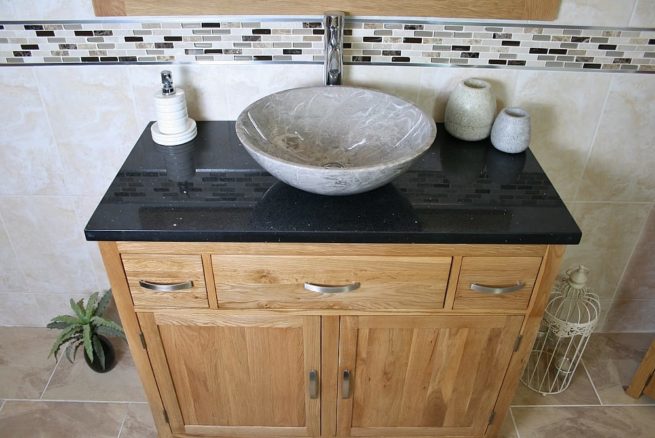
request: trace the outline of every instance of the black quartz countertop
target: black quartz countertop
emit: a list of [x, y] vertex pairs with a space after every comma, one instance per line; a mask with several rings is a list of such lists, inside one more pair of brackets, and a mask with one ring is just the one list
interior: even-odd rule
[[488, 141], [470, 143], [453, 139], [440, 124], [435, 144], [408, 171], [384, 187], [364, 194], [342, 197], [330, 197], [306, 193], [278, 181], [255, 163], [239, 143], [234, 130], [234, 122], [198, 122], [198, 137], [175, 154], [166, 154], [151, 140], [150, 125], [146, 128], [85, 228], [86, 240], [137, 241], [327, 242], [360, 243], [442, 243], [575, 244], [580, 241], [581, 232], [531, 151], [510, 156], [495, 150]]

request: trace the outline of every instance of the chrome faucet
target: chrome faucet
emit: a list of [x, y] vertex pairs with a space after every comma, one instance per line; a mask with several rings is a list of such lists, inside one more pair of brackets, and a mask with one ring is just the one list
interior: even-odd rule
[[324, 37], [325, 45], [325, 60], [324, 64], [325, 74], [325, 85], [341, 85], [343, 73], [343, 43], [344, 33], [345, 13], [340, 11], [329, 11], [324, 14], [324, 23], [325, 33]]

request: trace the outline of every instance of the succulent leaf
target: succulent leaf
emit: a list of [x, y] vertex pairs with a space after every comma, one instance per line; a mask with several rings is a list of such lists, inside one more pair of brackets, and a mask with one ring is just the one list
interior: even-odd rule
[[104, 371], [105, 368], [105, 356], [103, 347], [98, 337], [99, 336], [93, 336], [93, 345], [94, 351], [100, 362], [101, 366], [101, 367]]
[[101, 328], [106, 329], [112, 332], [111, 336], [116, 336], [121, 338], [125, 338], [124, 332], [121, 326], [114, 322], [97, 316], [94, 316], [91, 321], [92, 323], [96, 325], [96, 330], [99, 330]]
[[92, 338], [91, 331], [91, 326], [89, 325], [84, 325], [83, 328], [83, 339], [85, 351], [87, 355], [87, 357], [91, 360], [93, 360], [94, 355], [93, 354], [93, 346], [91, 336]]
[[70, 301], [70, 305], [72, 309], [80, 320], [83, 320], [85, 315], [80, 304], [82, 301], [81, 299], [80, 302], [75, 302], [71, 297]]
[[54, 355], [56, 359], [59, 351], [63, 344], [65, 343], [75, 336], [80, 330], [80, 326], [72, 326], [66, 329], [65, 329], [59, 334], [54, 343], [51, 349], [48, 357]]
[[100, 316], [104, 315], [105, 312], [110, 302], [112, 297], [112, 293], [111, 289], [109, 289], [105, 291], [104, 292], [98, 303], [95, 315]]
[[94, 315], [97, 307], [98, 299], [98, 292], [94, 292], [89, 298], [87, 302], [87, 305], [85, 311], [85, 318], [88, 320]]

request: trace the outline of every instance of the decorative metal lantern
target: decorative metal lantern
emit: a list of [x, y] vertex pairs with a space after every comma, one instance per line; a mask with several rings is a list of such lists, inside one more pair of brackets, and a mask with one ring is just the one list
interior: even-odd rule
[[581, 265], [566, 272], [567, 276], [558, 282], [547, 306], [542, 324], [521, 380], [529, 388], [544, 395], [560, 393], [567, 389], [576, 370], [588, 341], [598, 321], [600, 313], [599, 297], [586, 287], [588, 268]]

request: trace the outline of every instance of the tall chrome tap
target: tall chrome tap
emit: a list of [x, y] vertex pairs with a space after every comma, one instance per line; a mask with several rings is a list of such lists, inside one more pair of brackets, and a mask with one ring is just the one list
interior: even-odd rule
[[325, 33], [324, 37], [325, 45], [325, 60], [324, 64], [325, 70], [325, 85], [341, 85], [343, 73], [343, 43], [344, 33], [345, 13], [340, 11], [329, 11], [324, 14], [324, 23]]

